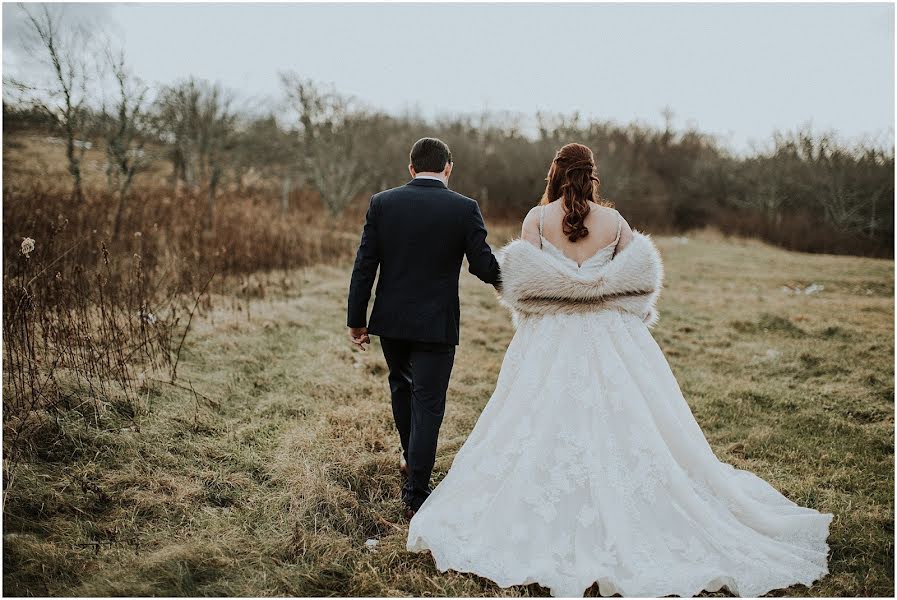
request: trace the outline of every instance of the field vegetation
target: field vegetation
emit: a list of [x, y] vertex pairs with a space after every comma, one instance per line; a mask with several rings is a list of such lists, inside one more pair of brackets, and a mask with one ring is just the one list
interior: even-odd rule
[[[48, 71], [33, 81], [3, 81], [3, 551], [5, 592], [17, 595], [542, 595], [536, 586], [503, 591], [475, 577], [437, 573], [428, 557], [406, 554], [398, 493], [397, 444], [388, 407], [385, 368], [380, 352], [353, 353], [342, 331], [349, 270], [370, 193], [405, 182], [408, 147], [418, 136], [438, 135], [450, 143], [457, 161], [452, 187], [479, 200], [496, 246], [517, 234], [521, 218], [540, 195], [552, 153], [569, 140], [586, 143], [596, 151], [603, 193], [637, 229], [657, 235], [670, 274], [655, 335], [719, 458], [756, 472], [797, 502], [837, 514], [832, 526], [832, 575], [813, 589], [788, 590], [797, 595], [893, 595], [893, 149], [804, 130], [776, 134], [768, 147], [740, 157], [696, 129], [654, 128], [584, 120], [575, 115], [539, 115], [534, 133], [516, 116], [489, 114], [426, 121], [414, 115], [389, 115], [296, 74], [283, 74], [282, 98], [273, 104], [249, 105], [230, 91], [197, 77], [153, 88], [143, 83], [120, 51], [96, 51], [95, 41], [43, 5], [29, 5], [30, 51], [46, 60]], [[463, 341], [452, 383], [436, 475], [441, 478], [488, 398], [513, 328], [491, 290], [462, 276]]]
[[[449, 595], [454, 596], [545, 595], [536, 585], [502, 590], [476, 576], [438, 573], [428, 555], [407, 554], [399, 493], [398, 442], [391, 419], [383, 358], [376, 343], [366, 354], [352, 350], [344, 337], [344, 302], [348, 263], [269, 273], [268, 280], [279, 292], [245, 300], [241, 311], [231, 308], [232, 297], [211, 295], [212, 308], [196, 319], [177, 372], [182, 387], [163, 385], [144, 391], [137, 411], [109, 403], [89, 419], [76, 408], [57, 410], [32, 434], [29, 455], [18, 462], [5, 491], [4, 580], [7, 595]], [[697, 419], [719, 458], [764, 477], [796, 502], [836, 514], [831, 527], [831, 575], [810, 589], [796, 585], [788, 596], [890, 596], [893, 592], [893, 262], [885, 260], [791, 253], [754, 241], [727, 239], [710, 231], [686, 238], [659, 237], [669, 283], [660, 305], [662, 319], [653, 333], [666, 354]], [[491, 289], [465, 274], [462, 279], [462, 343], [452, 380], [434, 477], [440, 480], [488, 399], [513, 328]], [[285, 278], [293, 284], [283, 292], [274, 282]], [[823, 291], [802, 293], [814, 283]]]

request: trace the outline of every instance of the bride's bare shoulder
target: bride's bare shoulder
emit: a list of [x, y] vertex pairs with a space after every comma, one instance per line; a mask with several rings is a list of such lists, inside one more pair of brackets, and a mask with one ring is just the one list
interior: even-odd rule
[[539, 218], [539, 206], [537, 205], [530, 209], [523, 221], [521, 231], [521, 238], [529, 242], [535, 246], [540, 247]]
[[633, 232], [628, 222], [618, 210], [612, 209], [619, 215], [619, 219], [621, 223], [620, 232], [620, 237], [617, 246], [616, 252], [618, 252], [627, 246], [633, 238]]

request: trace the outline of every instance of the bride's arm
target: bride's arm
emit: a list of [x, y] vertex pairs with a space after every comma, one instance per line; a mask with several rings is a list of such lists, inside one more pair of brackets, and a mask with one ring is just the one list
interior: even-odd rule
[[537, 206], [531, 209], [523, 221], [521, 233], [521, 238], [527, 241], [536, 247], [541, 248], [541, 242], [539, 234], [539, 207]]

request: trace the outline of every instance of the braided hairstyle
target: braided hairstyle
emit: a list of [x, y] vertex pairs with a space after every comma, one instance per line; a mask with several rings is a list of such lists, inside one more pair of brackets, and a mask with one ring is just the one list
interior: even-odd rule
[[591, 210], [589, 202], [607, 204], [599, 200], [598, 190], [600, 182], [596, 174], [596, 166], [592, 151], [586, 146], [576, 143], [570, 143], [558, 150], [552, 162], [546, 179], [547, 185], [539, 204], [545, 205], [562, 198], [565, 214], [562, 225], [563, 231], [569, 240], [574, 243], [588, 235], [589, 231], [585, 224], [585, 220]]

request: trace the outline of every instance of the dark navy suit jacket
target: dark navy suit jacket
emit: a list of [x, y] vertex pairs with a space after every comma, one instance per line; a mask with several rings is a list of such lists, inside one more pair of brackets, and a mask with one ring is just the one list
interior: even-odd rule
[[[496, 258], [486, 241], [487, 233], [479, 206], [475, 201], [449, 189], [439, 180], [416, 178], [406, 185], [381, 192], [371, 198], [351, 278], [348, 299], [348, 327], [367, 327], [371, 335], [433, 343], [458, 344], [460, 327], [459, 276], [464, 255], [468, 258], [470, 272], [485, 282], [498, 286], [500, 282], [500, 269]], [[369, 323], [365, 317], [378, 267], [380, 271], [376, 289], [376, 296]]]

